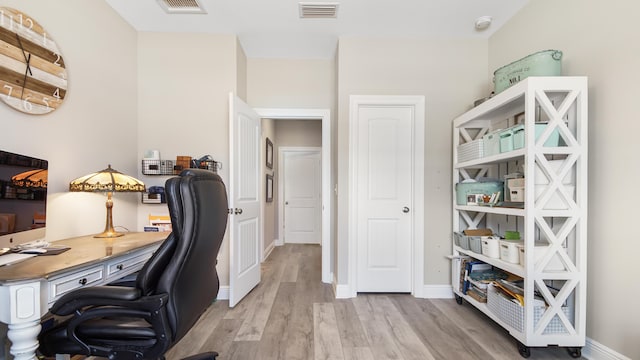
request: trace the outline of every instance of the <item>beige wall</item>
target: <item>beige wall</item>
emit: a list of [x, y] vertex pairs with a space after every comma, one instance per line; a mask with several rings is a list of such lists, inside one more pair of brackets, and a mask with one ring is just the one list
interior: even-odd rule
[[[106, 168], [109, 163], [119, 171], [136, 176], [138, 167], [137, 150], [137, 91], [137, 67], [136, 32], [103, 1], [72, 0], [61, 2], [46, 0], [4, 0], [1, 5], [15, 8], [26, 13], [42, 25], [57, 43], [67, 66], [69, 81], [67, 96], [59, 109], [50, 114], [38, 116], [22, 114], [0, 102], [0, 146], [3, 150], [25, 154], [49, 160], [49, 178], [47, 212], [47, 239], [51, 241], [73, 236], [102, 232], [105, 222], [105, 196], [87, 193], [68, 193], [68, 183], [74, 178]], [[140, 194], [114, 194], [114, 224], [136, 231], [137, 207]]]
[[272, 59], [261, 59], [249, 58], [247, 62], [247, 80], [248, 84], [247, 103], [255, 108], [311, 108], [334, 109], [335, 79], [335, 63], [331, 60], [304, 60]]
[[338, 200], [337, 204], [338, 230], [338, 284], [347, 284], [348, 212], [349, 197], [348, 188], [349, 95], [424, 95], [426, 99], [425, 172], [425, 284], [450, 285], [450, 261], [444, 257], [451, 253], [451, 175], [452, 119], [469, 108], [475, 99], [486, 96], [488, 89], [485, 73], [487, 68], [487, 41], [481, 40], [443, 39], [375, 38], [341, 37], [339, 44], [339, 81], [338, 85], [339, 101], [338, 145]]
[[[147, 149], [158, 149], [163, 159], [174, 159], [178, 155], [197, 157], [209, 155], [224, 165], [219, 173], [227, 184], [229, 177], [228, 93], [238, 91], [237, 63], [238, 46], [236, 36], [186, 33], [143, 33], [138, 34], [138, 127], [139, 131], [137, 157], [141, 157]], [[221, 285], [228, 285], [229, 248], [227, 231], [218, 259], [218, 269]], [[138, 214], [140, 223], [144, 224], [149, 213], [168, 213], [166, 206], [141, 204]], [[167, 176], [140, 176], [150, 185], [163, 185]]]
[[640, 2], [617, 0], [604, 2], [596, 0], [537, 0], [531, 2], [489, 41], [489, 69], [491, 73], [500, 66], [539, 50], [558, 49], [563, 51], [563, 74], [568, 75], [585, 75], [589, 77], [589, 184], [587, 333], [588, 337], [632, 359], [640, 359], [640, 317], [636, 315], [635, 302], [640, 296], [640, 286], [634, 269], [640, 249], [640, 243], [633, 227], [638, 213], [632, 198], [640, 173], [638, 158], [640, 147], [637, 137], [640, 132], [640, 109], [637, 105], [640, 80], [640, 47], [636, 15], [640, 13]]

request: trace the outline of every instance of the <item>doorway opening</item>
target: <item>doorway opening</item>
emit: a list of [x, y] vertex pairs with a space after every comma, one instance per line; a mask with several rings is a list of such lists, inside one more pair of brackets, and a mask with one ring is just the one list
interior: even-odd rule
[[[322, 270], [322, 282], [330, 284], [333, 280], [333, 265], [336, 261], [332, 257], [334, 245], [331, 241], [331, 235], [332, 227], [331, 220], [332, 198], [331, 184], [332, 178], [331, 171], [332, 167], [331, 160], [331, 126], [330, 111], [327, 109], [273, 109], [259, 108], [255, 110], [262, 119], [271, 119], [276, 121], [285, 120], [320, 120], [322, 124], [321, 168], [321, 224]], [[262, 211], [264, 216], [264, 205]], [[261, 248], [264, 249], [264, 243]]]

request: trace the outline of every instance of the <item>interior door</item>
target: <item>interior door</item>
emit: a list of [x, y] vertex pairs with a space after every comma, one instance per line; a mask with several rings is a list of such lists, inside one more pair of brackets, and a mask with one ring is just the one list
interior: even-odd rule
[[321, 162], [320, 150], [315, 151], [287, 151], [283, 153], [284, 187], [284, 243], [293, 243], [320, 244], [321, 236]]
[[229, 306], [233, 307], [260, 282], [260, 238], [261, 234], [260, 201], [260, 153], [259, 143], [260, 135], [260, 118], [258, 114], [239, 98], [230, 93], [229, 105], [230, 113], [230, 175], [229, 188], [230, 218], [230, 276]]
[[412, 141], [413, 111], [412, 107], [390, 106], [365, 106], [358, 109], [358, 173], [357, 202], [357, 292], [412, 292], [412, 227], [412, 174], [413, 146]]

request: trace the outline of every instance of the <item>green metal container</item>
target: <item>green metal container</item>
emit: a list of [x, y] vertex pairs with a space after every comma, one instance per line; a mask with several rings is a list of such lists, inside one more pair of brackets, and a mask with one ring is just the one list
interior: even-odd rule
[[499, 93], [522, 80], [530, 76], [561, 76], [561, 65], [562, 51], [556, 50], [546, 50], [535, 53], [497, 69], [494, 73], [493, 81], [495, 85], [495, 94]]

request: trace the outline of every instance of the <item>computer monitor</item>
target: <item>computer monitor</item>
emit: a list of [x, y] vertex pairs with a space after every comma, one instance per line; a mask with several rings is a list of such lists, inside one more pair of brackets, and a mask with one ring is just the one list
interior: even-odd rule
[[12, 247], [27, 242], [44, 239], [46, 232], [46, 208], [48, 177], [48, 161], [25, 155], [0, 150], [0, 247]]

